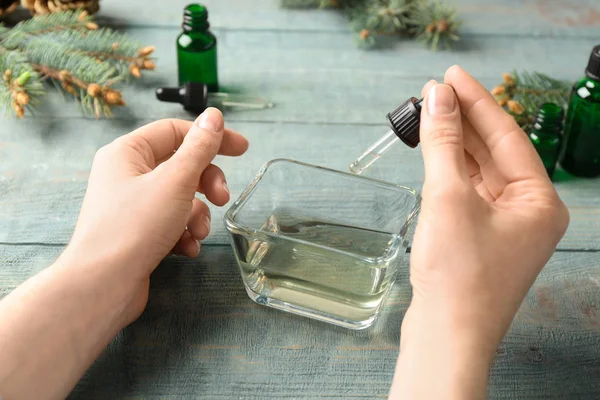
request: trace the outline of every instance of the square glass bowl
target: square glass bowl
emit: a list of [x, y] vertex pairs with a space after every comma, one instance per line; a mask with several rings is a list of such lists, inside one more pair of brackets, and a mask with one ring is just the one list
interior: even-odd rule
[[267, 163], [226, 213], [224, 220], [248, 295], [257, 303], [352, 329], [365, 329], [375, 322], [395, 278], [397, 267], [406, 253], [406, 235], [417, 216], [420, 204], [419, 194], [408, 188], [347, 173], [285, 159], [276, 159]]

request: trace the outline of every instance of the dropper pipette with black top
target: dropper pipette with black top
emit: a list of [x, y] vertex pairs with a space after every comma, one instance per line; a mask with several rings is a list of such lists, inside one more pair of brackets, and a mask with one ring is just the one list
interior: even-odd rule
[[399, 141], [403, 142], [411, 148], [416, 148], [420, 141], [419, 136], [421, 105], [423, 100], [412, 97], [396, 109], [388, 114], [387, 118], [391, 129], [383, 136], [355, 160], [350, 166], [350, 170], [354, 173], [358, 175], [362, 173], [374, 163]]

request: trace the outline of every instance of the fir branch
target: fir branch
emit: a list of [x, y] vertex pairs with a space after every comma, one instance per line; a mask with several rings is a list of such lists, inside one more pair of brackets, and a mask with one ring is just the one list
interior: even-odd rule
[[66, 31], [49, 33], [45, 37], [58, 43], [69, 43], [69, 52], [79, 52], [101, 61], [107, 61], [117, 68], [119, 75], [124, 78], [128, 78], [130, 74], [139, 77], [142, 69], [152, 70], [155, 68], [155, 64], [148, 56], [154, 51], [154, 47], [150, 46], [143, 47], [138, 43], [129, 39], [125, 34], [113, 31], [107, 28], [103, 28], [96, 30], [83, 33], [78, 31]]
[[43, 85], [40, 82], [38, 73], [34, 71], [33, 67], [23, 55], [19, 52], [10, 50], [0, 46], [0, 70], [2, 74], [0, 85], [0, 104], [4, 105], [7, 113], [12, 112], [16, 117], [23, 118], [25, 115], [25, 111], [32, 112], [34, 107], [38, 105], [40, 97], [44, 95]]
[[6, 33], [2, 39], [3, 46], [13, 49], [20, 47], [23, 43], [32, 37], [44, 35], [50, 32], [65, 31], [78, 31], [83, 32], [99, 28], [90, 18], [85, 11], [69, 11], [61, 13], [54, 13], [47, 15], [39, 15], [27, 20], [21, 21]]
[[85, 82], [92, 83], [104, 84], [108, 81], [118, 79], [118, 74], [115, 67], [107, 63], [100, 63], [94, 58], [75, 51], [66, 51], [65, 45], [57, 42], [46, 36], [32, 39], [24, 44], [21, 50], [25, 52], [28, 58], [32, 64], [42, 65], [51, 69], [64, 70], [68, 71], [71, 75]]
[[[64, 52], [64, 46], [55, 42], [51, 37], [43, 36], [31, 39], [23, 46], [23, 50], [32, 64], [33, 68], [41, 74], [56, 81], [60, 81], [62, 89], [74, 96], [88, 112], [93, 112], [97, 118], [107, 114], [101, 111], [106, 109], [105, 105], [114, 106], [120, 106], [124, 105], [120, 92], [109, 87], [123, 79], [119, 74], [117, 69], [109, 63], [101, 62], [80, 52], [74, 51]], [[99, 107], [93, 104], [99, 102]]]
[[69, 74], [67, 70], [60, 70], [48, 67], [44, 65], [34, 64], [33, 63], [32, 67], [43, 76], [51, 78], [60, 81], [64, 82], [63, 88], [68, 92], [74, 95], [76, 95], [75, 89], [71, 87], [67, 87], [67, 85], [74, 85], [80, 89], [87, 90], [88, 84], [80, 79], [70, 74]]
[[52, 13], [45, 15], [37, 15], [30, 19], [19, 22], [11, 31], [16, 31], [28, 34], [29, 35], [38, 35], [49, 32], [73, 29], [78, 30], [84, 30], [93, 28], [95, 24], [86, 11], [77, 10]]
[[537, 72], [522, 72], [514, 71], [510, 73], [503, 74], [503, 83], [495, 87], [492, 91], [492, 93], [500, 105], [504, 106], [508, 113], [512, 115], [520, 126], [527, 132], [529, 131], [540, 106], [545, 103], [554, 103], [566, 110], [568, 106], [568, 102], [571, 90], [571, 82], [563, 80], [558, 80], [544, 74]]
[[415, 34], [418, 40], [428, 46], [434, 51], [440, 49], [444, 50], [452, 48], [455, 42], [459, 40], [458, 30], [462, 23], [457, 17], [456, 11], [453, 7], [446, 5], [440, 0], [425, 0], [416, 2], [414, 11], [411, 16], [411, 22], [412, 26], [410, 29], [411, 33]]
[[410, 15], [414, 8], [411, 2], [407, 0], [389, 0], [384, 2], [370, 2], [366, 8], [364, 13], [365, 17], [362, 24], [364, 29], [382, 34], [399, 33], [407, 30], [410, 19]]
[[360, 46], [368, 48], [376, 46], [376, 36], [386, 35], [413, 36], [434, 50], [451, 48], [460, 38], [458, 32], [461, 23], [454, 8], [445, 4], [440, 0], [281, 0], [281, 6], [289, 8], [339, 8], [348, 16], [354, 29], [359, 33], [358, 38]]
[[[121, 77], [127, 79], [131, 75], [140, 78], [142, 69], [153, 70], [155, 66], [154, 61], [147, 57], [155, 50], [152, 46], [143, 47], [138, 43], [127, 38], [127, 36], [107, 28], [98, 29], [97, 25], [90, 19], [86, 12], [69, 11], [63, 13], [37, 16], [30, 20], [17, 24], [3, 39], [3, 45], [9, 48], [18, 49], [23, 49], [29, 41], [37, 37], [44, 37], [57, 43], [64, 44], [64, 51], [84, 53], [100, 61], [106, 61], [116, 67]], [[56, 26], [52, 23], [65, 23], [65, 26]]]
[[[33, 65], [35, 70], [40, 72], [44, 76], [52, 79], [56, 85], [79, 100], [84, 112], [93, 112], [96, 118], [103, 116], [112, 117], [111, 106], [123, 106], [125, 105], [120, 92], [111, 88], [108, 83], [103, 86], [95, 83], [88, 83], [70, 74], [65, 70], [59, 70], [40, 65]], [[60, 87], [57, 82], [61, 83]]]
[[37, 101], [37, 97], [43, 93], [42, 77], [53, 84], [62, 93], [66, 92], [76, 99], [86, 114], [91, 112], [98, 118], [102, 116], [111, 116], [113, 106], [125, 106], [121, 92], [112, 86], [131, 76], [140, 77], [142, 69], [151, 70], [155, 68], [153, 60], [149, 57], [154, 50], [153, 46], [142, 46], [125, 35], [106, 28], [99, 29], [98, 25], [89, 17], [87, 11], [75, 10], [36, 16], [29, 20], [21, 22], [11, 29], [7, 29], [0, 24], [0, 75], [4, 73], [3, 79], [0, 83], [0, 106], [11, 108], [16, 115], [22, 117], [26, 109], [32, 110]]

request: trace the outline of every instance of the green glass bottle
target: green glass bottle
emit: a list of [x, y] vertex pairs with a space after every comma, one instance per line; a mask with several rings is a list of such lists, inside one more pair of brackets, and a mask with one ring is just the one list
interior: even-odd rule
[[587, 177], [595, 177], [600, 175], [600, 44], [592, 50], [585, 77], [574, 84], [571, 96], [565, 126], [565, 147], [560, 158], [560, 164], [566, 171], [576, 176]]
[[185, 7], [182, 27], [183, 31], [177, 38], [178, 72], [179, 74], [179, 86], [183, 86], [187, 82], [196, 82], [206, 84], [210, 92], [216, 92], [219, 90], [217, 61], [217, 39], [209, 30], [208, 11], [205, 6], [198, 4], [191, 4]]
[[553, 103], [544, 103], [538, 110], [531, 129], [528, 135], [543, 163], [550, 178], [553, 176], [560, 152], [562, 144], [562, 137], [564, 113], [563, 109], [559, 106]]

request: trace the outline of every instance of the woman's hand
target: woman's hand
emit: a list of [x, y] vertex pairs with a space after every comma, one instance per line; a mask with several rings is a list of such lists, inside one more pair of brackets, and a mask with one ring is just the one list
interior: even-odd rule
[[171, 119], [154, 122], [119, 138], [98, 151], [93, 163], [87, 190], [74, 234], [64, 257], [96, 259], [108, 261], [105, 267], [129, 285], [138, 294], [132, 304], [130, 319], [135, 319], [146, 305], [150, 274], [163, 258], [171, 252], [193, 257], [199, 253], [200, 241], [208, 237], [211, 222], [209, 206], [195, 196], [196, 192], [204, 193], [208, 200], [218, 206], [226, 205], [230, 196], [223, 171], [212, 162], [216, 155], [241, 156], [248, 148], [247, 139], [225, 127], [221, 112], [212, 108], [207, 110], [194, 122]]
[[396, 377], [390, 398], [484, 398], [488, 371], [498, 344], [507, 331], [523, 299], [565, 232], [569, 221], [568, 211], [555, 190], [534, 147], [512, 117], [503, 110], [483, 86], [456, 65], [446, 72], [444, 84], [428, 83], [422, 92], [425, 96], [420, 133], [425, 167], [422, 208], [415, 235], [411, 255], [411, 283], [413, 287], [413, 298], [402, 325], [401, 350]]
[[209, 108], [194, 123], [181, 120], [162, 120], [148, 125], [118, 139], [99, 150], [93, 164], [87, 191], [73, 238], [65, 251], [54, 264], [32, 277], [0, 301], [0, 397], [56, 399], [65, 398], [88, 367], [121, 329], [140, 315], [147, 303], [150, 275], [162, 259], [172, 251], [189, 256], [196, 256], [199, 250], [199, 242], [210, 233], [210, 213], [207, 205], [194, 197], [197, 192], [203, 192], [214, 205], [224, 205], [230, 199], [223, 172], [211, 163], [217, 154], [235, 156], [243, 154], [249, 146], [245, 138], [225, 128], [221, 112]]

